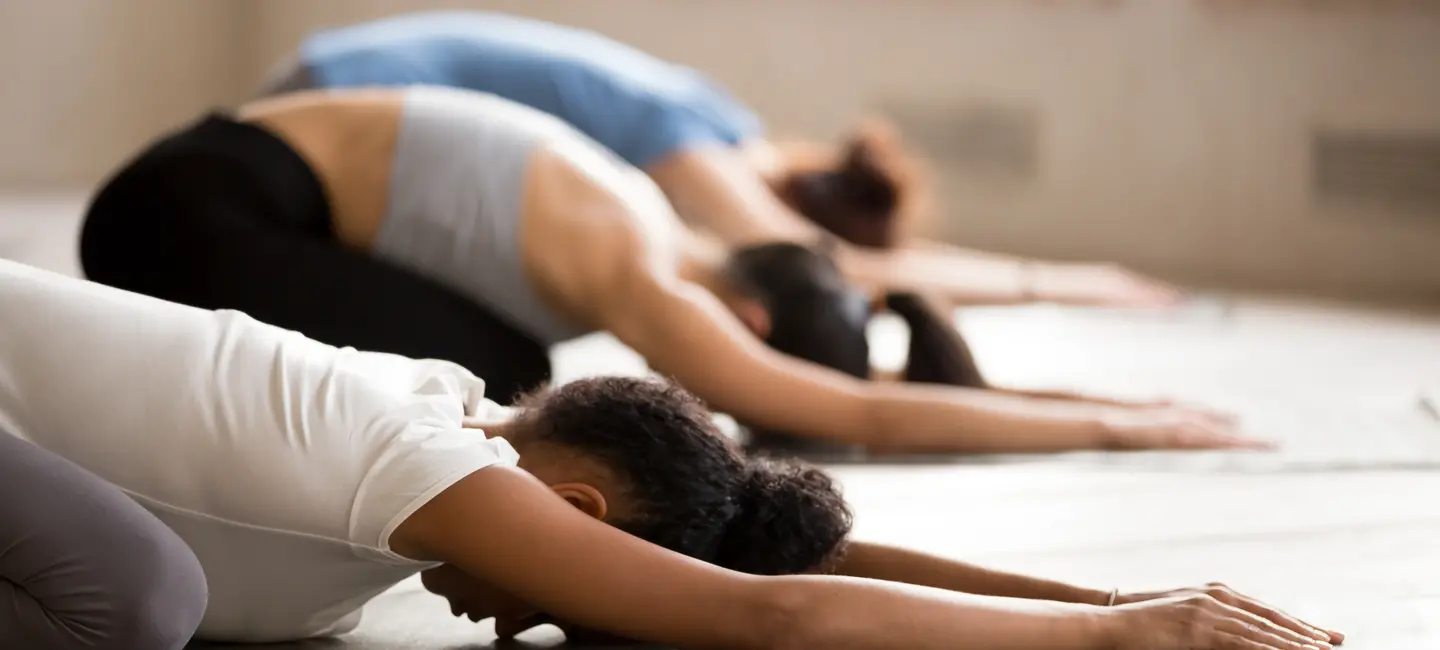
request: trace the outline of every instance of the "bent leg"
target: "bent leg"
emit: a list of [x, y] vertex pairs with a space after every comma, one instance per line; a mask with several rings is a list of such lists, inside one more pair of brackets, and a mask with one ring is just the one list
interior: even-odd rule
[[113, 486], [60, 457], [0, 430], [0, 647], [33, 650], [107, 649], [122, 650], [177, 650], [185, 645], [199, 625], [208, 602], [204, 573], [190, 549], [165, 525]]
[[124, 233], [110, 233], [107, 224], [88, 225], [82, 237], [82, 261], [89, 280], [199, 308], [239, 310], [265, 323], [291, 329], [324, 343], [417, 358], [433, 358], [455, 362], [486, 381], [488, 397], [502, 404], [549, 381], [551, 369], [548, 349], [482, 306], [436, 282], [336, 242], [267, 228], [263, 219], [240, 207], [206, 206], [206, 214], [175, 220], [164, 236], [171, 240], [164, 255], [142, 253], [146, 243], [137, 243], [128, 251]]

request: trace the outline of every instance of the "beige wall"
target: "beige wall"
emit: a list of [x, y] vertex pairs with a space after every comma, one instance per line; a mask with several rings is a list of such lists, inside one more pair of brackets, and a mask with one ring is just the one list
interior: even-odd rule
[[1320, 205], [1310, 192], [1310, 130], [1319, 126], [1440, 133], [1440, 10], [1432, 3], [1201, 2], [1189, 0], [720, 0], [685, 2], [670, 0], [496, 0], [464, 3], [409, 0], [130, 0], [56, 1], [0, 4], [0, 87], [25, 89], [0, 108], [0, 184], [90, 181], [158, 128], [243, 93], [308, 30], [419, 7], [485, 6], [596, 28], [664, 56], [705, 68], [762, 111], [775, 129], [829, 136], [874, 107], [899, 107], [945, 118], [976, 104], [1011, 106], [1031, 113], [1037, 124], [1038, 159], [1033, 177], [1001, 180], [942, 167], [949, 236], [972, 244], [1034, 254], [1081, 258], [1110, 257], [1179, 277], [1242, 285], [1368, 295], [1440, 295], [1440, 214]]
[[243, 3], [179, 0], [22, 0], [0, 2], [0, 85], [5, 97], [0, 103], [0, 187], [50, 186], [92, 181], [156, 131], [194, 114], [199, 108], [232, 95], [248, 36], [243, 19]]

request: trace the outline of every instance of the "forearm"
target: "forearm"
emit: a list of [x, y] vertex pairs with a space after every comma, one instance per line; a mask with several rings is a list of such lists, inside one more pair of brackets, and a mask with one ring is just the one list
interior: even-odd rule
[[[646, 169], [679, 214], [733, 247], [772, 241], [814, 242], [825, 232], [780, 201], [759, 173], [738, 152], [720, 147], [682, 152]], [[1012, 304], [1035, 300], [1028, 261], [1021, 258], [961, 248], [936, 242], [919, 240], [895, 250], [865, 249], [841, 242], [836, 249], [836, 263], [849, 280], [868, 289], [936, 293], [963, 304]]]
[[929, 384], [868, 382], [780, 354], [762, 344], [711, 294], [696, 285], [658, 275], [637, 274], [628, 286], [610, 292], [615, 308], [601, 319], [603, 326], [645, 357], [653, 369], [673, 377], [712, 407], [756, 426], [803, 436], [865, 446], [881, 452], [943, 452], [966, 453], [1043, 452], [1104, 448], [1107, 436], [1093, 404], [1029, 399], [990, 391]]
[[1108, 436], [1103, 421], [1095, 416], [1095, 406], [1077, 402], [1036, 399], [984, 390], [908, 383], [897, 384], [876, 382], [868, 384], [867, 405], [870, 414], [868, 434], [863, 442], [876, 451], [896, 453], [944, 452], [961, 453], [1039, 453], [1107, 448]]
[[838, 265], [850, 280], [862, 286], [936, 295], [962, 305], [1002, 305], [1032, 302], [1040, 298], [1034, 294], [1031, 263], [1023, 259], [987, 254], [970, 254], [958, 250], [923, 247], [914, 247], [889, 250], [875, 250], [846, 246], [839, 249], [836, 256]]
[[1107, 647], [1108, 636], [1101, 607], [1031, 600], [985, 597], [899, 584], [847, 578], [795, 577], [776, 579], [774, 587], [789, 592], [799, 603], [788, 640], [798, 647], [844, 650], [869, 650], [879, 648], [905, 648], [909, 650], [1096, 650]]
[[1060, 401], [1116, 407], [1132, 407], [1140, 402], [1107, 397], [1087, 395], [1064, 390], [1034, 389], [1004, 388], [991, 387], [990, 390], [1003, 394], [1024, 398]]
[[869, 543], [857, 542], [851, 544], [835, 572], [840, 575], [889, 581], [979, 595], [1097, 605], [1107, 604], [1109, 592], [1084, 588], [1059, 582], [988, 569], [970, 564], [910, 550]]

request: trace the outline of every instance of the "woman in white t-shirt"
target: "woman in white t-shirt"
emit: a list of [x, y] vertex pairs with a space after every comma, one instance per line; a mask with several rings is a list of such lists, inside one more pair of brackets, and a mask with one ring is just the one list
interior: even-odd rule
[[[49, 644], [35, 633], [48, 620], [83, 629], [112, 608], [128, 609], [133, 626], [167, 623], [170, 644], [203, 606], [197, 637], [220, 641], [270, 642], [340, 634], [355, 627], [364, 602], [416, 572], [462, 616], [494, 620], [502, 638], [548, 621], [635, 639], [692, 647], [775, 648], [1278, 649], [1325, 648], [1339, 639], [1222, 587], [1143, 594], [1088, 589], [997, 572], [892, 548], [847, 541], [851, 518], [829, 477], [804, 465], [746, 458], [718, 432], [700, 401], [667, 382], [597, 377], [523, 398], [514, 412], [485, 399], [483, 382], [456, 364], [331, 347], [235, 312], [195, 309], [0, 260], [0, 422], [8, 445], [52, 454], [123, 491], [190, 548], [149, 563], [157, 583], [175, 586], [176, 615], [123, 600], [156, 594], [111, 589], [135, 572], [57, 574], [0, 582], [0, 646], [44, 650], [95, 645], [91, 641]], [[84, 514], [57, 507], [0, 510], [0, 556], [18, 546], [58, 561], [77, 553], [87, 562], [124, 563], [132, 559], [80, 527], [67, 533], [47, 523]], [[0, 468], [6, 501], [44, 503], [65, 475], [18, 482], [14, 455], [2, 454]], [[153, 522], [111, 517], [101, 508], [88, 530], [154, 528]], [[2, 618], [18, 602], [45, 609], [44, 620]], [[49, 596], [67, 591], [90, 598], [85, 608]], [[60, 531], [41, 545], [23, 543], [38, 531]], [[194, 559], [203, 569], [208, 595], [195, 584]], [[148, 641], [103, 647], [167, 647]]]

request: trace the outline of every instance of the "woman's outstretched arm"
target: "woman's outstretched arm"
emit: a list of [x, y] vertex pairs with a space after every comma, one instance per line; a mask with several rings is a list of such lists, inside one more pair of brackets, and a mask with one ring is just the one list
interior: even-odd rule
[[[617, 259], [630, 261], [629, 271], [617, 273], [596, 309], [601, 324], [647, 359], [652, 368], [673, 377], [716, 409], [758, 426], [802, 436], [863, 445], [885, 452], [1023, 453], [1110, 448], [1247, 448], [1261, 445], [1234, 435], [1231, 424], [1201, 413], [1172, 408], [1140, 409], [1058, 400], [1049, 400], [945, 386], [864, 381], [775, 351], [764, 345], [708, 291], [681, 279], [666, 264], [649, 262], [642, 237], [637, 237]], [[611, 241], [622, 250], [627, 244]]]
[[[880, 277], [929, 277], [926, 272], [964, 273], [978, 299], [990, 294], [991, 300], [964, 301], [952, 296], [952, 301], [962, 304], [1005, 304], [1043, 302], [1087, 306], [1148, 308], [1176, 306], [1184, 297], [1183, 292], [1169, 284], [1140, 274], [1114, 263], [1046, 261], [962, 247], [947, 243], [917, 238], [889, 257], [859, 257], [852, 264], [873, 266], [868, 272]], [[945, 284], [941, 281], [934, 292], [943, 293]], [[924, 291], [924, 287], [916, 286], [913, 290]]]
[[1110, 263], [1068, 263], [1037, 260], [963, 248], [937, 242], [915, 241], [902, 248], [886, 251], [841, 246], [836, 253], [837, 264], [859, 284], [935, 295], [959, 306], [1020, 304], [1042, 302], [1086, 306], [1142, 308], [1172, 307], [1180, 303], [1184, 294], [1172, 286]]
[[1111, 648], [1154, 650], [1202, 649], [1304, 650], [1323, 646], [1306, 645], [1302, 636], [1201, 595], [1117, 608], [976, 596], [870, 580], [829, 576], [756, 577], [734, 573], [657, 548], [586, 515], [556, 496], [535, 478], [515, 468], [491, 467], [472, 474], [427, 503], [397, 529], [391, 546], [415, 557], [447, 563], [563, 621], [633, 639], [695, 648], [876, 650], [899, 647], [921, 650], [1107, 650]]
[[1246, 611], [1291, 630], [1317, 639], [1340, 643], [1345, 638], [1342, 634], [1322, 630], [1218, 583], [1212, 583], [1201, 587], [1158, 592], [1126, 593], [1115, 591], [1090, 589], [1051, 580], [996, 570], [907, 549], [864, 542], [852, 542], [841, 561], [833, 570], [835, 574], [889, 581], [980, 595], [1098, 605], [1137, 603], [1188, 593], [1204, 593], [1217, 600]]
[[[1016, 648], [1101, 648], [1105, 630], [1100, 609], [1057, 604], [990, 601], [937, 591], [844, 578], [810, 577], [759, 578], [732, 573], [652, 546], [590, 517], [555, 496], [546, 486], [519, 469], [494, 467], [475, 472], [422, 507], [398, 529], [392, 545], [450, 564], [562, 621], [638, 640], [700, 648]], [[975, 639], [973, 646], [955, 643], [962, 635]]]
[[[963, 248], [947, 244], [917, 240], [893, 250], [866, 249], [842, 243], [836, 249], [837, 264], [852, 282], [871, 289], [933, 294], [957, 305], [986, 305], [1046, 302], [1102, 306], [1152, 307], [1174, 305], [1182, 295], [1171, 286], [1112, 264], [1055, 263]], [[673, 156], [647, 170], [686, 219], [733, 246], [775, 241], [813, 242], [823, 235], [821, 229], [778, 199], [764, 179], [741, 153], [729, 148], [715, 147], [692, 150]]]
[[840, 575], [876, 579], [981, 595], [1098, 605], [1108, 604], [1110, 594], [1108, 590], [1089, 589], [1054, 581], [1000, 571], [907, 549], [865, 542], [853, 542], [848, 545], [844, 556], [833, 572]]

